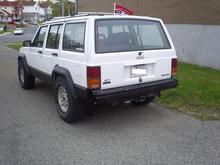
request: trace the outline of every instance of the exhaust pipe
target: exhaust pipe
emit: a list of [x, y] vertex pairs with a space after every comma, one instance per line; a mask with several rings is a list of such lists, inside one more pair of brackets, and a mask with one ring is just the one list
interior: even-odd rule
[[140, 102], [144, 102], [146, 100], [146, 96], [142, 95], [144, 96], [140, 96], [139, 99]]

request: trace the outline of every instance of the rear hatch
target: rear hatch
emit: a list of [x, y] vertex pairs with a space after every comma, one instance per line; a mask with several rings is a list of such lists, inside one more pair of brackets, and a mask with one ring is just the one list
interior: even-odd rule
[[95, 51], [94, 55], [90, 58], [90, 62], [95, 66], [100, 66], [101, 89], [106, 89], [149, 82], [167, 79], [171, 77], [171, 71], [172, 59], [176, 58], [175, 49], [174, 49], [169, 36], [161, 21], [157, 21], [144, 19], [129, 19], [116, 19], [96, 20], [95, 25]]

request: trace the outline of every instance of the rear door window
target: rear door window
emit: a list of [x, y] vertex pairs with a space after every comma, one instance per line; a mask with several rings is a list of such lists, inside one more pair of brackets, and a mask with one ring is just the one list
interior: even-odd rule
[[54, 49], [58, 49], [59, 45], [60, 37], [62, 29], [62, 26], [64, 25], [51, 25], [50, 28], [48, 35], [46, 48]]

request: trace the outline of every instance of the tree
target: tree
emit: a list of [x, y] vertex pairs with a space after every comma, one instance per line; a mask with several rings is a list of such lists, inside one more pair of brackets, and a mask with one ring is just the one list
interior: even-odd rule
[[[64, 16], [73, 15], [75, 12], [75, 7], [74, 2], [68, 0], [64, 0]], [[62, 0], [58, 0], [55, 4], [51, 4], [52, 12], [53, 17], [58, 16], [62, 16]]]

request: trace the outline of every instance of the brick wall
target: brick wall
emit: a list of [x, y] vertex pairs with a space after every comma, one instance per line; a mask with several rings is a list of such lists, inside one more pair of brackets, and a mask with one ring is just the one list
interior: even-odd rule
[[[162, 18], [165, 23], [186, 24], [220, 24], [220, 0], [115, 0], [118, 3], [128, 8], [133, 10], [136, 15], [142, 15]], [[113, 12], [113, 4], [114, 0], [78, 0], [79, 2], [79, 11], [107, 12]]]

